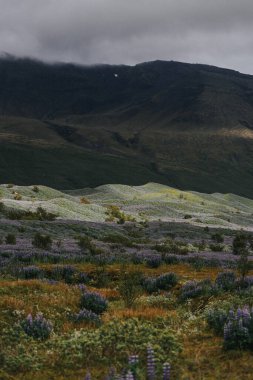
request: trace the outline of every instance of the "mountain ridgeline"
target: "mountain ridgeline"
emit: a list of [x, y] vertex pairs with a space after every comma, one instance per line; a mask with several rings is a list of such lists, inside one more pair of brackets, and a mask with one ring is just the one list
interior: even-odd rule
[[234, 71], [205, 65], [160, 61], [144, 63], [133, 66], [114, 66], [106, 65], [84, 66], [69, 64], [47, 64], [29, 59], [17, 59], [8, 57], [0, 59], [0, 173], [1, 183], [14, 182], [21, 185], [36, 183], [62, 189], [71, 189], [113, 183], [140, 185], [150, 181], [158, 182], [183, 189], [205, 192], [229, 192], [253, 198], [253, 76], [241, 74]]

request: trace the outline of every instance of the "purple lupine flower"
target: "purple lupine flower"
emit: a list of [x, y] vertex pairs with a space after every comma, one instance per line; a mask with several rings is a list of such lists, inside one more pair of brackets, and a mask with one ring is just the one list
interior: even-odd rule
[[230, 321], [224, 325], [224, 341], [228, 341], [230, 338], [231, 332], [232, 322]]
[[155, 362], [154, 351], [152, 347], [148, 346], [147, 349], [147, 379], [150, 380], [155, 380]]
[[239, 320], [240, 320], [241, 317], [242, 319], [243, 312], [242, 314], [242, 309], [240, 308], [238, 308], [236, 315], [236, 319]]
[[87, 291], [87, 287], [83, 284], [79, 284], [78, 287], [79, 288], [82, 293], [83, 291], [83, 293]]
[[238, 323], [238, 329], [240, 333], [246, 337], [249, 335], [249, 332], [247, 328], [245, 327], [244, 327], [243, 323], [243, 319], [241, 318]]
[[163, 380], [170, 380], [170, 371], [171, 367], [169, 363], [164, 363], [163, 366]]
[[233, 310], [231, 308], [228, 315], [229, 320], [230, 319], [231, 320], [235, 319], [235, 314]]
[[248, 306], [244, 306], [242, 310], [242, 317], [244, 326], [248, 326], [250, 322], [251, 318], [250, 311]]
[[89, 310], [85, 309], [81, 309], [78, 313], [73, 315], [73, 318], [74, 322], [78, 323], [83, 322], [89, 322], [98, 325], [101, 323], [101, 320], [99, 316], [95, 313]]
[[129, 370], [126, 375], [125, 380], [134, 380], [134, 376], [131, 370]]
[[50, 335], [52, 333], [53, 327], [50, 321], [49, 321], [44, 318], [42, 313], [37, 313], [37, 314], [34, 319], [30, 313], [20, 324], [26, 334], [36, 339], [47, 339]]
[[130, 366], [134, 366], [134, 365], [138, 364], [139, 359], [138, 355], [130, 355], [128, 361]]
[[33, 318], [31, 314], [32, 313], [28, 314], [27, 318], [26, 319], [27, 322], [30, 326], [33, 322]]
[[84, 379], [85, 380], [91, 380], [92, 379], [91, 376], [90, 372], [88, 371], [85, 376]]

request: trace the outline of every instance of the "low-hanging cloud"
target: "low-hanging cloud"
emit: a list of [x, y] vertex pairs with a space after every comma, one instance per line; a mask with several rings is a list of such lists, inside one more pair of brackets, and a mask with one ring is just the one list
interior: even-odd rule
[[180, 0], [0, 0], [0, 51], [19, 56], [30, 56], [49, 61], [61, 61], [88, 64], [98, 63], [133, 64], [144, 61], [159, 59], [204, 63], [227, 67], [253, 74], [253, 25], [252, 21], [253, 11], [253, 0]]

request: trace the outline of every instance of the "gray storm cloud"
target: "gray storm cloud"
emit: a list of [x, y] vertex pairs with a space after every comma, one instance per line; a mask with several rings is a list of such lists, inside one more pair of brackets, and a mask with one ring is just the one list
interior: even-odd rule
[[69, 61], [87, 64], [98, 63], [117, 63], [134, 64], [139, 62], [158, 59], [204, 63], [227, 67], [253, 74], [253, 0], [105, 0], [0, 0], [0, 51], [19, 56], [30, 56], [49, 61]]

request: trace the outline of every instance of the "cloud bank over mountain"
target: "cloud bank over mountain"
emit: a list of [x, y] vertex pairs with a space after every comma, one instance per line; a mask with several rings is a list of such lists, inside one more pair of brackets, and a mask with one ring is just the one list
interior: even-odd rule
[[201, 0], [50, 0], [37, 1], [30, 0], [0, 0], [1, 11], [0, 16], [0, 51], [19, 56], [30, 56], [49, 61], [70, 61], [86, 64], [99, 63], [134, 64], [139, 62], [158, 59], [205, 63], [232, 68], [244, 72], [253, 74], [253, 55], [252, 42], [253, 25], [252, 21], [253, 5], [252, 0], [213, 0], [209, 2]]

